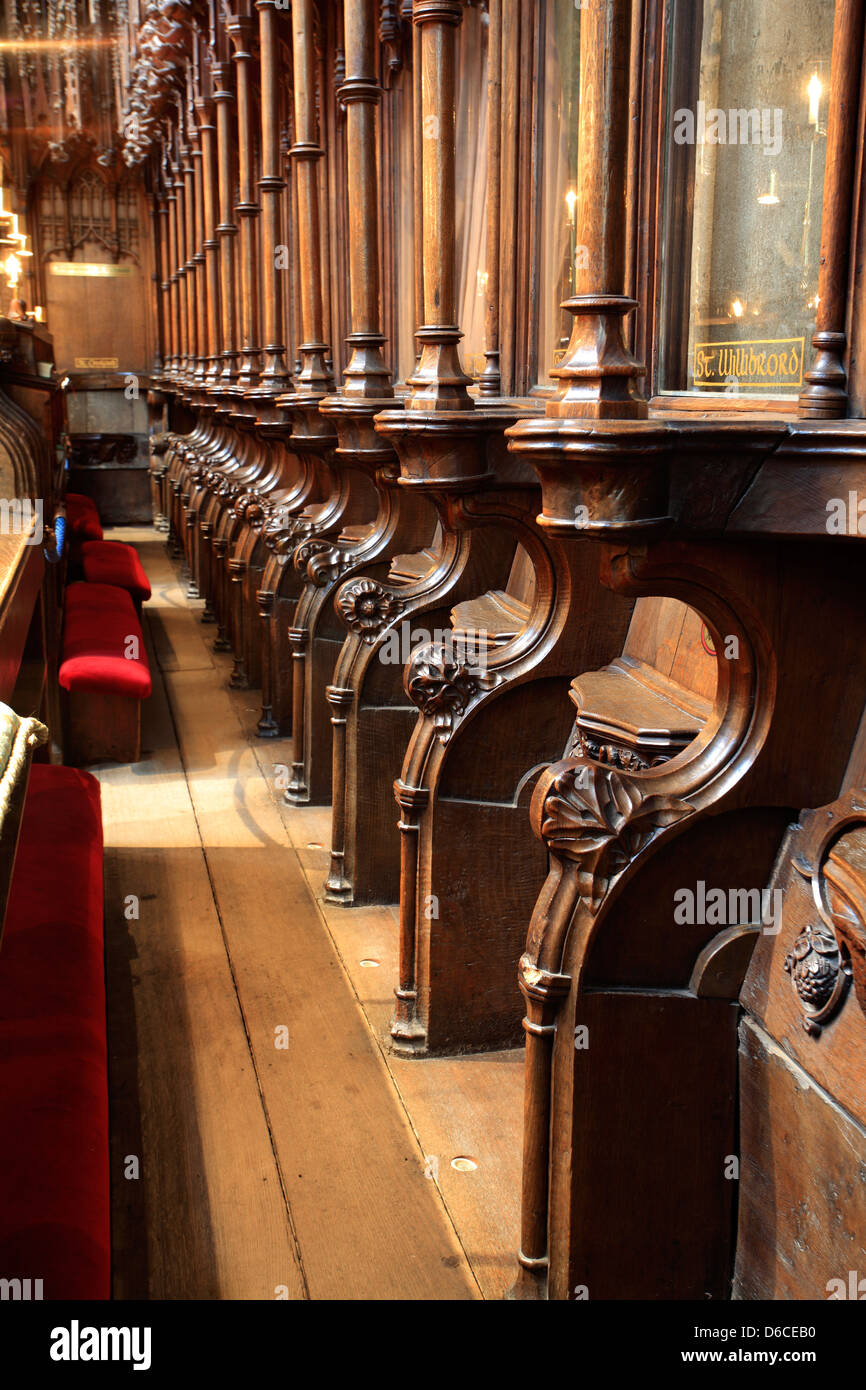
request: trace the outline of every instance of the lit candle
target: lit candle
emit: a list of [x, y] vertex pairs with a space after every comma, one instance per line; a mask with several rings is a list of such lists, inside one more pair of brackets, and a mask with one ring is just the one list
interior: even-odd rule
[[569, 219], [573, 224], [575, 217], [575, 207], [577, 199], [577, 195], [575, 191], [570, 188], [564, 197], [568, 207]]
[[808, 86], [809, 100], [809, 122], [817, 131], [819, 126], [819, 118], [820, 102], [822, 91], [822, 84], [817, 72], [815, 72], [810, 79]]

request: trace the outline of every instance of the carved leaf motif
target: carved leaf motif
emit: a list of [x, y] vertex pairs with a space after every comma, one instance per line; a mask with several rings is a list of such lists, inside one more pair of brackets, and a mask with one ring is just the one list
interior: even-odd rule
[[330, 549], [329, 543], [323, 540], [312, 539], [303, 542], [294, 550], [293, 561], [295, 569], [302, 574], [306, 571], [309, 561], [319, 553]]
[[498, 675], [467, 664], [450, 644], [430, 643], [418, 648], [413, 654], [404, 679], [404, 687], [408, 695], [425, 716], [432, 717], [441, 742], [447, 742], [451, 735], [457, 717], [464, 714], [469, 704], [479, 693], [492, 689], [501, 679]]
[[307, 566], [307, 578], [318, 587], [324, 588], [338, 580], [348, 565], [348, 558], [345, 551], [336, 546], [328, 546], [325, 551], [312, 557]]
[[694, 807], [675, 798], [646, 791], [641, 783], [627, 778], [610, 767], [577, 765], [567, 769], [557, 777], [545, 801], [541, 831], [543, 839], [552, 851], [580, 863], [579, 884], [582, 898], [593, 912], [597, 910], [612, 879], [624, 870], [661, 830], [691, 813]]

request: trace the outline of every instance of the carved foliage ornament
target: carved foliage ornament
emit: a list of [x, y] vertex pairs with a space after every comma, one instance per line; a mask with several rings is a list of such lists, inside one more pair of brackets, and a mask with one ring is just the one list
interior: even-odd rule
[[540, 834], [551, 851], [579, 864], [579, 899], [594, 914], [598, 909], [611, 883], [661, 831], [693, 812], [692, 806], [671, 796], [652, 792], [646, 783], [630, 779], [612, 768], [582, 764], [567, 767], [556, 778], [544, 801]]
[[440, 742], [448, 742], [457, 718], [464, 714], [470, 703], [480, 694], [491, 689], [500, 682], [501, 677], [466, 662], [455, 643], [429, 643], [419, 647], [412, 655], [404, 674], [404, 690], [425, 716], [432, 717]]

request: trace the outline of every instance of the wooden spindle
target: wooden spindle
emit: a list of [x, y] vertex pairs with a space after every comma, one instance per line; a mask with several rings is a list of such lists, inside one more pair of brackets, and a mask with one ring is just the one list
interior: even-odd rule
[[247, 391], [258, 385], [261, 368], [258, 257], [258, 221], [261, 209], [254, 197], [254, 180], [253, 155], [256, 137], [254, 108], [252, 99], [253, 59], [251, 44], [254, 21], [250, 15], [240, 14], [231, 17], [227, 25], [234, 47], [237, 83], [238, 199], [234, 209], [240, 228], [240, 359], [237, 386]]
[[232, 65], [222, 60], [213, 66], [214, 98], [216, 108], [219, 220], [216, 230], [219, 243], [221, 328], [221, 366], [219, 382], [221, 389], [232, 389], [238, 375], [237, 328], [237, 229], [232, 216], [234, 176], [235, 124], [233, 117], [234, 95], [230, 86]]
[[179, 349], [176, 376], [177, 382], [182, 382], [186, 373], [189, 350], [188, 305], [186, 286], [186, 249], [185, 188], [181, 140], [178, 134], [176, 159], [172, 166], [175, 201], [174, 209], [176, 257], [176, 290], [178, 303]]
[[156, 378], [161, 374], [165, 363], [166, 343], [164, 305], [162, 289], [162, 229], [160, 219], [161, 200], [158, 194], [154, 194], [149, 201], [149, 210], [153, 264], [151, 279], [153, 287], [153, 302], [155, 313], [155, 338], [153, 368], [153, 374]]
[[192, 157], [193, 163], [194, 211], [195, 228], [193, 257], [196, 311], [196, 332], [197, 350], [194, 374], [196, 384], [202, 386], [206, 374], [208, 334], [205, 233], [203, 156], [200, 129], [195, 128], [193, 132]]
[[421, 44], [420, 29], [413, 25], [412, 32], [412, 101], [413, 105], [412, 128], [413, 163], [413, 256], [416, 345], [416, 370], [421, 358], [421, 342], [417, 335], [417, 331], [424, 321], [424, 283], [423, 278], [424, 256], [423, 223], [422, 123], [421, 76]]
[[264, 341], [261, 378], [262, 388], [274, 394], [285, 390], [289, 383], [285, 344], [283, 298], [283, 273], [277, 262], [286, 256], [282, 225], [282, 195], [286, 184], [280, 172], [279, 82], [275, 0], [255, 0], [259, 16], [261, 107], [261, 136], [262, 170], [258, 185], [262, 203], [262, 272]]
[[337, 94], [346, 108], [347, 176], [351, 197], [351, 233], [349, 237], [349, 267], [352, 332], [346, 340], [352, 354], [344, 373], [343, 396], [380, 399], [394, 396], [390, 373], [381, 353], [385, 338], [381, 330], [381, 296], [379, 266], [379, 183], [376, 141], [377, 111], [382, 91], [376, 79], [376, 0], [344, 0], [346, 77]]
[[801, 419], [843, 419], [848, 413], [847, 377], [844, 365], [852, 203], [857, 151], [857, 114], [860, 91], [866, 0], [836, 0], [832, 51], [816, 328], [812, 341], [816, 356], [799, 399], [798, 412]]
[[296, 394], [323, 398], [334, 387], [333, 377], [327, 362], [329, 347], [325, 340], [321, 275], [321, 252], [318, 162], [324, 154], [318, 140], [316, 112], [316, 55], [314, 39], [312, 0], [294, 0], [292, 11], [295, 128], [295, 140], [290, 152], [297, 182], [298, 232], [302, 339], [299, 348], [301, 367], [295, 381]]
[[206, 348], [207, 384], [212, 385], [217, 381], [219, 372], [219, 331], [221, 319], [219, 242], [217, 238], [218, 216], [218, 176], [216, 131], [213, 100], [209, 98], [202, 101], [200, 109], [200, 125], [203, 160], [205, 237], [203, 243], [206, 260], [206, 277], [208, 308], [208, 335]]
[[185, 288], [187, 312], [187, 361], [184, 381], [188, 386], [192, 381], [197, 355], [197, 316], [194, 255], [195, 247], [195, 203], [194, 170], [190, 145], [184, 133], [184, 141], [181, 148], [184, 189], [184, 254]]
[[501, 0], [489, 0], [488, 61], [488, 138], [486, 255], [485, 369], [480, 378], [480, 393], [482, 397], [497, 397], [501, 390], [499, 335], [501, 154], [501, 55], [502, 51]]
[[586, 0], [580, 12], [580, 99], [577, 199], [577, 247], [586, 251], [575, 267], [575, 294], [562, 304], [575, 318], [565, 360], [550, 373], [562, 383], [556, 397], [547, 404], [547, 414], [556, 416], [629, 419], [646, 418], [649, 408], [637, 391], [636, 378], [644, 371], [624, 345], [623, 318], [637, 303], [626, 295], [626, 191], [629, 126], [629, 90], [631, 34], [631, 0]]
[[422, 178], [423, 182], [424, 234], [424, 321], [417, 334], [421, 344], [421, 360], [409, 381], [412, 391], [405, 408], [417, 411], [473, 409], [474, 403], [467, 390], [471, 379], [462, 369], [458, 346], [462, 333], [457, 323], [455, 200], [456, 137], [455, 130], [457, 30], [462, 20], [463, 7], [459, 0], [415, 0], [412, 19], [420, 34]]

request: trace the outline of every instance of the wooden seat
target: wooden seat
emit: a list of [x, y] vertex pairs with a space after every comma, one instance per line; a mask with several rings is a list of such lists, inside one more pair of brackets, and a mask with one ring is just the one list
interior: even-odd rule
[[700, 618], [679, 601], [671, 599], [648, 599], [637, 602], [623, 655], [601, 670], [582, 674], [571, 683], [570, 697], [577, 710], [572, 751], [605, 764], [638, 771], [663, 764], [681, 752], [700, 732], [710, 714], [715, 684], [715, 659], [711, 654]]
[[514, 639], [527, 624], [531, 610], [534, 587], [534, 575], [526, 552], [522, 546], [517, 546], [506, 589], [491, 591], [475, 599], [456, 605], [450, 613], [454, 639], [478, 650], [493, 649], [503, 646]]

